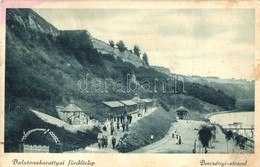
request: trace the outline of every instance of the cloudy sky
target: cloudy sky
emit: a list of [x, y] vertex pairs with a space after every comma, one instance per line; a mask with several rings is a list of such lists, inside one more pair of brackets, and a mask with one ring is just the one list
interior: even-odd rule
[[77, 9], [35, 9], [36, 12], [60, 30], [77, 29], [87, 29], [94, 37], [106, 42], [110, 39], [116, 41], [123, 40], [127, 47], [131, 50], [136, 43], [140, 47], [141, 51], [147, 53], [151, 65], [157, 65], [167, 67], [174, 73], [189, 75], [212, 76], [218, 76], [222, 78], [234, 78], [253, 79], [254, 71], [254, 61], [255, 27], [254, 23], [255, 19], [255, 13], [253, 9], [156, 9]]

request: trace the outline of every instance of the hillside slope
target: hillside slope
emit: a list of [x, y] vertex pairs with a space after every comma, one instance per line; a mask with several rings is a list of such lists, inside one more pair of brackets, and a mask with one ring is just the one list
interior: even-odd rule
[[[137, 121], [137, 123], [133, 124], [133, 125], [130, 132], [124, 135], [123, 140], [126, 144], [126, 146], [124, 147], [119, 147], [118, 149], [122, 152], [129, 152], [137, 149], [150, 144], [163, 138], [169, 129], [171, 125], [171, 123], [175, 121], [175, 119], [174, 112], [166, 112], [163, 108], [159, 107], [158, 109], [149, 115]], [[151, 140], [150, 136], [153, 135], [155, 139]]]
[[202, 85], [206, 85], [214, 88], [217, 90], [221, 90], [225, 92], [227, 94], [237, 99], [253, 99], [255, 95], [255, 85], [254, 81], [250, 81], [239, 79], [241, 80], [231, 79], [223, 79], [216, 77], [208, 77], [190, 76], [191, 77], [184, 76], [186, 80], [191, 81], [189, 82], [197, 83]]
[[184, 76], [186, 80], [190, 82], [195, 83], [202, 85], [206, 85], [213, 88], [218, 91], [222, 91], [226, 94], [236, 99], [236, 105], [235, 105], [238, 110], [247, 110], [254, 111], [255, 109], [255, 82], [253, 81], [249, 81], [241, 79], [221, 79], [217, 77], [209, 77], [189, 76], [191, 77]]
[[[73, 136], [65, 130], [48, 124], [44, 122], [28, 110], [31, 108], [37, 110], [58, 118], [55, 106], [60, 105], [64, 106], [68, 104], [71, 99], [89, 115], [93, 115], [98, 118], [92, 106], [96, 103], [105, 100], [114, 100], [131, 99], [138, 90], [134, 90], [129, 92], [124, 91], [127, 87], [127, 74], [135, 75], [138, 83], [142, 83], [143, 78], [151, 81], [151, 90], [154, 90], [157, 86], [157, 91], [149, 91], [140, 93], [141, 98], [156, 98], [162, 103], [169, 107], [173, 106], [173, 97], [175, 93], [162, 91], [163, 83], [154, 83], [155, 78], [160, 78], [167, 81], [167, 75], [161, 73], [149, 67], [141, 66], [141, 60], [137, 60], [136, 56], [127, 62], [128, 57], [132, 55], [127, 52], [123, 53], [115, 51], [117, 56], [110, 53], [101, 53], [102, 48], [96, 49], [93, 42], [93, 38], [87, 30], [74, 30], [62, 31], [58, 30], [42, 18], [31, 9], [8, 9], [6, 23], [6, 58], [5, 93], [5, 151], [17, 151], [17, 144], [21, 138], [23, 131], [38, 127], [52, 127], [60, 135], [63, 140], [66, 150], [89, 144], [95, 141], [97, 131], [93, 132], [83, 137], [79, 135]], [[217, 108], [226, 109], [234, 108], [235, 100], [224, 93], [198, 84], [189, 83], [186, 92], [182, 92], [182, 84], [178, 83], [176, 89], [179, 93], [186, 97], [193, 97], [195, 101], [199, 99], [211, 104]], [[199, 110], [203, 108], [203, 105], [194, 102], [191, 106]], [[82, 89], [79, 85], [80, 81], [87, 82], [86, 89]], [[133, 60], [139, 61], [139, 65], [130, 63]], [[90, 86], [93, 83], [99, 82], [98, 87]], [[114, 89], [118, 83], [120, 80], [119, 89]], [[170, 83], [165, 84], [172, 89]], [[207, 110], [211, 111], [212, 107]]]

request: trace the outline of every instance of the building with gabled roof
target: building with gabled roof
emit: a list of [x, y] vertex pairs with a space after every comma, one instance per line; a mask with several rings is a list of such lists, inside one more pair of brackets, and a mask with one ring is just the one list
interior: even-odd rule
[[124, 104], [126, 106], [126, 110], [128, 114], [129, 113], [137, 110], [137, 103], [135, 101], [131, 100], [121, 100], [120, 102]]
[[60, 106], [56, 106], [56, 109], [60, 118], [61, 119], [66, 122], [70, 124], [77, 125], [87, 124], [89, 119], [88, 117], [83, 110], [76, 105], [73, 100], [65, 107]]
[[135, 95], [131, 100], [137, 103], [137, 110], [141, 113], [139, 114], [143, 115], [145, 107], [145, 103], [136, 93]]
[[120, 102], [124, 104], [125, 105], [129, 106], [133, 105], [137, 105], [137, 103], [135, 101], [131, 100], [121, 100]]
[[174, 111], [176, 112], [179, 119], [187, 119], [187, 115], [189, 112], [189, 110], [183, 106], [181, 106]]
[[118, 101], [103, 101], [102, 103], [106, 105], [111, 108], [116, 108], [125, 106], [124, 105], [124, 104]]
[[124, 104], [118, 101], [103, 101], [99, 103], [93, 106], [93, 107], [95, 110], [95, 112], [103, 118], [108, 118], [112, 116], [113, 115], [118, 115], [122, 114], [126, 112], [126, 108]]
[[155, 99], [142, 99], [143, 103], [144, 101], [144, 106], [145, 114], [147, 111], [151, 111], [152, 109], [153, 108], [157, 106], [157, 100]]
[[112, 101], [103, 101], [94, 105], [93, 107], [96, 114], [100, 116], [99, 120], [106, 120], [107, 118], [111, 119], [120, 116], [125, 115], [123, 116], [129, 115], [127, 116], [131, 115], [134, 117], [138, 116], [138, 115], [142, 116], [146, 111], [152, 111], [152, 107], [156, 107], [156, 99], [141, 99], [136, 93], [135, 97], [129, 100], [122, 100], [116, 101], [118, 100]]
[[65, 108], [64, 107], [62, 111], [65, 112], [82, 112], [83, 110], [77, 106], [74, 102], [75, 101], [71, 101], [70, 105], [69, 103]]

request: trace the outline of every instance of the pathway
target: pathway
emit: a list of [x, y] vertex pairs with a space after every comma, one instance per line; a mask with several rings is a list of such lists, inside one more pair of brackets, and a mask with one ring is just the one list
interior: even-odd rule
[[31, 111], [38, 117], [44, 121], [50, 124], [55, 125], [59, 127], [63, 127], [64, 129], [69, 131], [73, 133], [77, 133], [77, 131], [86, 132], [86, 130], [90, 130], [94, 127], [94, 123], [91, 121], [88, 122], [90, 123], [83, 125], [72, 125], [67, 123], [62, 120], [47, 114], [37, 111], [32, 109]]
[[[180, 120], [177, 122], [173, 123], [169, 131], [164, 138], [156, 142], [144, 147], [137, 150], [133, 151], [133, 153], [192, 153], [192, 149], [194, 148], [194, 144], [198, 137], [197, 132], [198, 134], [198, 129], [202, 124], [206, 124], [205, 122], [201, 121], [194, 121]], [[227, 153], [227, 146], [225, 138], [225, 136], [221, 131], [219, 127], [217, 127], [217, 136], [216, 140], [219, 141], [214, 143], [215, 147], [216, 148], [208, 148], [208, 153]], [[231, 139], [229, 142], [229, 153], [250, 153], [252, 149], [248, 148], [247, 150], [240, 150], [238, 146], [235, 146], [235, 142]], [[172, 131], [177, 130], [179, 135], [181, 136], [183, 144], [179, 145], [176, 144], [176, 140], [172, 137]], [[199, 153], [204, 153], [204, 150], [200, 145], [198, 141], [196, 143], [196, 152]]]
[[[116, 144], [117, 144], [120, 138], [126, 133], [129, 133], [127, 132], [122, 132], [122, 129], [121, 124], [119, 130], [116, 129], [116, 125], [114, 122], [115, 130], [115, 134], [111, 135], [110, 132], [110, 122], [106, 122], [105, 125], [107, 125], [107, 131], [103, 131], [102, 129], [103, 136], [104, 135], [108, 137], [108, 146], [106, 148], [100, 149], [98, 148], [98, 144], [96, 143], [92, 144], [83, 149], [73, 150], [75, 151], [69, 151], [70, 153], [75, 152], [80, 152], [85, 153], [83, 152], [90, 153], [119, 153], [116, 149], [112, 149], [112, 137], [114, 136], [116, 139]], [[150, 110], [141, 117], [137, 117], [137, 118], [132, 120], [132, 122], [129, 126], [129, 131], [131, 130], [131, 126], [137, 122], [138, 120], [143, 118], [149, 115], [153, 112], [156, 111], [157, 108], [153, 108]]]

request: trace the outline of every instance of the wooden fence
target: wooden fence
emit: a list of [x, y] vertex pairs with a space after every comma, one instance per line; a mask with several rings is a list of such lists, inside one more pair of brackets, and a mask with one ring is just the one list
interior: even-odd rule
[[49, 153], [49, 146], [46, 146], [42, 145], [44, 146], [38, 145], [30, 145], [24, 144], [23, 147], [23, 152], [26, 153]]

